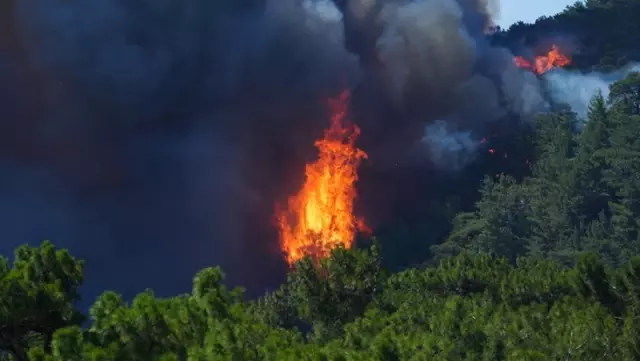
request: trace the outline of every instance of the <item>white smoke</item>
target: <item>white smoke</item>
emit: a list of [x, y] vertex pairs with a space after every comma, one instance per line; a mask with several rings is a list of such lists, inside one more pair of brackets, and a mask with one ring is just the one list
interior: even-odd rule
[[432, 156], [432, 160], [440, 167], [444, 169], [458, 169], [468, 163], [472, 158], [480, 142], [473, 139], [470, 131], [462, 131], [449, 129], [449, 122], [442, 120], [437, 120], [425, 128], [425, 134], [421, 142], [427, 145]]
[[585, 74], [576, 71], [561, 69], [556, 69], [545, 74], [551, 96], [555, 101], [569, 104], [580, 120], [586, 120], [590, 102], [599, 90], [605, 98], [609, 95], [609, 87], [614, 83], [626, 77], [629, 73], [640, 70], [640, 64], [634, 64], [614, 72], [606, 73], [593, 72]]

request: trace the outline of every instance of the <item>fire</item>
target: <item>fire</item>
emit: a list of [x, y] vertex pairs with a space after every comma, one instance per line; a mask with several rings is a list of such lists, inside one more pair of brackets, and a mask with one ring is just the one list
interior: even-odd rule
[[281, 247], [290, 265], [308, 255], [316, 260], [328, 256], [333, 249], [339, 246], [351, 248], [357, 231], [367, 231], [364, 220], [353, 216], [353, 206], [356, 196], [355, 183], [358, 178], [357, 169], [363, 159], [367, 159], [367, 154], [354, 146], [355, 142], [360, 133], [360, 129], [355, 124], [347, 125], [347, 113], [350, 91], [344, 90], [338, 98], [329, 100], [331, 111], [330, 127], [325, 130], [323, 138], [314, 143], [319, 151], [319, 157], [315, 162], [307, 164], [305, 172], [306, 179], [304, 185], [297, 194], [289, 198], [287, 211], [276, 207], [276, 217], [280, 235]]
[[532, 62], [520, 56], [515, 57], [514, 61], [517, 67], [531, 70], [533, 72], [540, 75], [554, 68], [567, 66], [571, 63], [571, 59], [566, 55], [562, 54], [559, 50], [556, 45], [552, 45], [551, 50], [544, 56], [536, 56], [535, 61]]

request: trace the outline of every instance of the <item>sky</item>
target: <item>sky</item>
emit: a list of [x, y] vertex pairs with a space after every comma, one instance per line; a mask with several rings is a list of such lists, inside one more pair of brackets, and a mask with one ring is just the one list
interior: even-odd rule
[[507, 28], [512, 24], [519, 21], [530, 23], [535, 21], [539, 17], [547, 15], [553, 15], [563, 10], [569, 5], [574, 4], [577, 0], [536, 0], [532, 1], [520, 0], [500, 0], [500, 14], [497, 23], [503, 28]]

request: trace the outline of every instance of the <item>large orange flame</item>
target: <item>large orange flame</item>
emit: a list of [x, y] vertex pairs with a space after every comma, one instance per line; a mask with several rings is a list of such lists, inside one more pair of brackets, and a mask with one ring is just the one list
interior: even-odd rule
[[362, 159], [367, 159], [367, 154], [354, 146], [355, 142], [361, 131], [356, 125], [346, 125], [346, 120], [350, 91], [344, 90], [337, 99], [330, 99], [329, 104], [332, 112], [330, 127], [326, 129], [323, 138], [314, 143], [320, 152], [318, 160], [306, 166], [306, 179], [302, 188], [296, 195], [289, 198], [287, 211], [276, 207], [276, 217], [280, 233], [281, 247], [290, 265], [308, 255], [317, 260], [328, 256], [332, 250], [338, 246], [350, 248], [353, 244], [357, 230], [367, 231], [363, 220], [353, 216], [353, 206], [356, 196], [355, 183], [358, 178], [357, 169]]
[[552, 45], [551, 50], [544, 56], [537, 56], [533, 62], [530, 61], [521, 56], [516, 56], [514, 59], [516, 66], [520, 68], [528, 69], [537, 74], [540, 75], [554, 68], [567, 66], [571, 63], [571, 59], [566, 55], [560, 52], [556, 45]]

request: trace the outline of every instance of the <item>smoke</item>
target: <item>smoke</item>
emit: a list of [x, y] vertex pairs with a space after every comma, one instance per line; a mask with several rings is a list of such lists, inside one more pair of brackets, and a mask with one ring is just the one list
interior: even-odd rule
[[468, 130], [463, 132], [449, 130], [447, 121], [438, 120], [434, 123], [426, 127], [423, 140], [429, 147], [430, 153], [434, 162], [443, 169], [456, 170], [465, 165], [473, 157], [480, 142], [472, 139], [471, 134]]
[[325, 126], [323, 107], [318, 101], [351, 84], [358, 75], [356, 59], [345, 50], [340, 17], [328, 16], [326, 11], [292, 1], [247, 2], [171, 1], [71, 2], [17, 1], [12, 15], [18, 35], [10, 40], [16, 50], [1, 53], [4, 84], [1, 91], [4, 129], [0, 136], [3, 181], [0, 193], [4, 210], [2, 224], [5, 254], [19, 243], [50, 239], [88, 261], [88, 278], [103, 287], [114, 288], [129, 295], [146, 287], [155, 287], [162, 293], [172, 293], [188, 287], [194, 271], [205, 266], [220, 263], [230, 274], [231, 281], [255, 288], [269, 280], [247, 269], [279, 269], [281, 261], [277, 245], [259, 238], [273, 239], [269, 215], [278, 192], [298, 164], [289, 154], [299, 154], [302, 162], [319, 131]]
[[579, 72], [562, 69], [557, 69], [547, 74], [545, 78], [550, 95], [555, 101], [568, 104], [578, 116], [579, 119], [586, 120], [590, 102], [599, 90], [606, 99], [609, 94], [609, 87], [614, 83], [625, 78], [629, 73], [640, 70], [640, 65], [630, 65], [614, 72], [606, 73], [592, 72], [584, 74]]
[[[343, 12], [347, 49], [358, 56], [364, 76], [361, 95], [364, 100], [356, 104], [357, 120], [363, 123], [363, 141], [372, 158], [379, 160], [371, 166], [392, 169], [411, 160], [417, 168], [428, 162], [429, 147], [420, 151], [415, 150], [425, 144], [422, 140], [425, 127], [439, 119], [447, 119], [451, 129], [469, 132], [479, 139], [488, 127], [509, 117], [518, 117], [527, 120], [548, 106], [542, 95], [540, 80], [532, 74], [517, 68], [513, 61], [513, 55], [508, 49], [493, 47], [488, 43], [485, 32], [493, 24], [492, 17], [497, 15], [497, 2], [475, 0], [405, 1], [344, 1], [334, 0]], [[354, 7], [367, 11], [349, 10]], [[416, 157], [417, 152], [422, 154], [422, 158]]]
[[[489, 126], [512, 113], [526, 118], [540, 107], [540, 88], [537, 78], [516, 69], [509, 51], [490, 47], [483, 34], [496, 10], [495, 4], [481, 0], [402, 1], [398, 0], [258, 0], [232, 1], [126, 0], [84, 2], [61, 0], [12, 0], [11, 10], [2, 14], [0, 45], [0, 108], [2, 115], [0, 138], [0, 182], [2, 253], [21, 243], [49, 239], [87, 260], [91, 297], [101, 288], [112, 288], [129, 295], [151, 286], [164, 295], [186, 289], [195, 270], [218, 263], [229, 273], [230, 281], [257, 290], [276, 281], [284, 267], [271, 218], [274, 203], [295, 192], [304, 175], [304, 163], [314, 156], [313, 143], [327, 124], [324, 100], [345, 87], [354, 88], [352, 118], [362, 129], [361, 145], [371, 157], [367, 166], [391, 174], [399, 163], [411, 167], [463, 165], [472, 157], [475, 142]], [[406, 197], [413, 190], [400, 183], [384, 185], [398, 189], [386, 202]]]
[[381, 19], [385, 24], [384, 31], [377, 43], [378, 54], [386, 70], [391, 74], [396, 91], [402, 91], [406, 86], [409, 78], [431, 89], [446, 84], [455, 84], [470, 76], [475, 63], [476, 50], [474, 41], [462, 25], [463, 10], [453, 1], [424, 1], [401, 4], [389, 4], [382, 9]]

